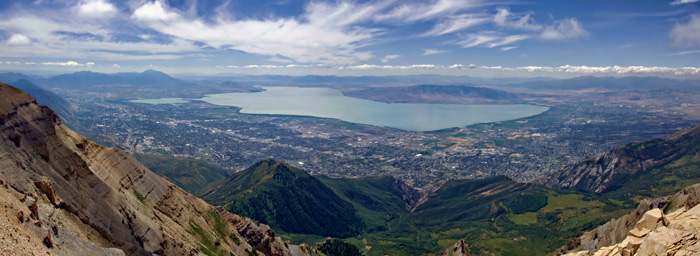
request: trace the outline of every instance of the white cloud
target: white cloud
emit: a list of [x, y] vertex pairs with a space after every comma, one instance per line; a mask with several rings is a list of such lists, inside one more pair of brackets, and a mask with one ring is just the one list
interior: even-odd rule
[[577, 38], [581, 37], [585, 37], [589, 34], [578, 21], [577, 19], [573, 18], [569, 18], [562, 20], [558, 21], [551, 25], [545, 28], [543, 32], [540, 34], [540, 38], [547, 40], [561, 40]]
[[494, 23], [499, 26], [503, 27], [519, 29], [523, 30], [538, 31], [542, 29], [542, 25], [536, 23], [534, 19], [532, 18], [530, 13], [524, 15], [520, 17], [515, 16], [506, 8], [498, 8], [496, 14], [493, 19]]
[[490, 20], [484, 15], [470, 14], [463, 14], [461, 15], [456, 15], [449, 17], [442, 21], [437, 23], [431, 30], [422, 35], [426, 36], [435, 36], [448, 34], [456, 32], [479, 25]]
[[669, 4], [674, 5], [678, 5], [683, 4], [692, 3], [700, 1], [700, 0], [676, 0], [672, 2]]
[[144, 4], [135, 10], [132, 16], [138, 20], [147, 21], [166, 21], [179, 18], [179, 14], [172, 12], [166, 10], [163, 5], [160, 1], [152, 1], [154, 2]]
[[464, 39], [455, 43], [459, 45], [464, 48], [468, 48], [477, 46], [481, 45], [498, 40], [500, 38], [492, 31], [485, 31], [480, 33], [463, 35]]
[[83, 0], [76, 8], [79, 16], [87, 17], [92, 18], [108, 18], [114, 16], [117, 12], [117, 8], [113, 4], [106, 0]]
[[340, 69], [359, 70], [382, 69], [396, 69], [400, 70], [419, 69], [429, 69], [444, 68], [446, 67], [441, 65], [427, 64], [421, 64], [397, 66], [391, 65], [379, 65], [361, 64], [363, 65], [345, 66], [339, 66], [335, 68]]
[[[255, 64], [253, 65], [248, 65], [240, 66], [236, 65], [220, 66], [215, 66], [218, 68], [222, 68], [243, 69], [273, 69], [292, 68], [310, 68], [315, 66], [309, 65], [299, 65], [295, 64], [281, 65], [259, 65]], [[314, 67], [323, 67], [319, 65], [318, 65]]]
[[41, 63], [42, 65], [53, 66], [75, 67], [90, 67], [95, 65], [96, 64], [92, 62], [88, 62], [84, 64], [79, 63], [75, 61], [68, 61], [64, 62], [45, 62]]
[[492, 48], [512, 44], [526, 39], [531, 36], [525, 35], [511, 35], [505, 36], [493, 31], [485, 31], [478, 33], [474, 34], [470, 34], [464, 35], [464, 39], [455, 43], [465, 48], [480, 46], [486, 46]]
[[514, 46], [509, 46], [511, 47], [503, 47], [501, 48], [501, 52], [509, 51], [518, 48]]
[[445, 50], [431, 49], [424, 49], [423, 55], [425, 56], [439, 54], [450, 52]]
[[464, 10], [476, 7], [482, 5], [481, 1], [477, 0], [434, 0], [429, 2], [425, 1], [425, 2], [402, 4], [393, 8], [390, 12], [374, 16], [374, 19], [378, 21], [384, 21], [404, 23], [426, 20], [436, 18], [446, 17]]
[[[455, 64], [450, 66], [431, 64], [401, 65], [383, 65], [361, 64], [362, 65], [338, 66], [334, 67], [339, 70], [415, 70], [419, 69], [424, 70], [433, 70], [437, 71], [444, 70], [473, 70], [477, 69], [495, 71], [505, 71], [516, 72], [520, 71], [554, 73], [552, 72], [575, 74], [590, 74], [613, 75], [689, 75], [700, 75], [700, 67], [670, 67], [648, 66], [588, 66], [582, 65], [578, 66], [572, 65], [565, 65], [553, 67], [549, 66], [526, 66], [516, 67], [492, 66], [480, 66], [473, 64], [466, 65], [460, 64]], [[254, 68], [262, 68], [267, 65], [251, 65], [243, 67]], [[284, 66], [272, 66], [275, 68], [284, 68]], [[234, 66], [239, 68], [242, 66]]]
[[526, 39], [530, 37], [526, 35], [511, 35], [509, 36], [503, 37], [500, 41], [489, 43], [487, 47], [492, 48], [500, 46], [512, 44]]
[[115, 63], [115, 64], [112, 65], [113, 68], [117, 68], [117, 69], [122, 67], [120, 65]]
[[306, 6], [305, 14], [298, 18], [285, 18], [256, 20], [252, 19], [242, 20], [230, 20], [219, 18], [212, 22], [207, 22], [198, 18], [188, 18], [174, 10], [170, 10], [159, 2], [145, 4], [135, 10], [132, 18], [142, 24], [163, 34], [203, 43], [218, 49], [233, 49], [255, 54], [274, 56], [280, 55], [294, 60], [298, 62], [313, 62], [331, 64], [353, 63], [370, 59], [373, 54], [356, 50], [368, 43], [379, 30], [359, 27], [354, 24], [370, 19], [375, 13], [379, 11], [381, 6], [365, 5], [357, 5], [347, 2], [335, 4], [319, 3], [312, 3]]
[[25, 35], [21, 34], [12, 34], [7, 40], [6, 44], [10, 46], [18, 46], [27, 45], [31, 44], [31, 39]]
[[478, 66], [474, 64], [470, 64], [465, 66], [466, 65], [460, 64], [455, 64], [450, 66], [447, 68], [454, 69], [476, 69]]
[[648, 66], [586, 66], [584, 65], [580, 66], [564, 65], [557, 67], [543, 67], [535, 66], [519, 67], [515, 69], [533, 72], [541, 71], [550, 72], [579, 73], [580, 74], [617, 74], [621, 75], [636, 74], [662, 74], [685, 75], [700, 75], [700, 68], [696, 67], [676, 67], [678, 68], [670, 67]]
[[[77, 22], [71, 19], [63, 20], [54, 20], [47, 17], [40, 17], [28, 14], [8, 18], [7, 20], [0, 20], [0, 30], [8, 31], [23, 36], [15, 38], [22, 39], [14, 41], [14, 47], [0, 47], [0, 55], [7, 56], [24, 57], [80, 58], [88, 55], [92, 58], [119, 60], [171, 59], [184, 57], [170, 54], [159, 54], [162, 53], [182, 53], [200, 51], [201, 47], [188, 40], [176, 38], [169, 43], [141, 42], [114, 42], [111, 36], [112, 32], [98, 25], [91, 24], [87, 22]], [[19, 44], [27, 42], [22, 37], [32, 38], [31, 44]], [[74, 37], [73, 34], [88, 35], [92, 36]]]
[[381, 59], [379, 60], [383, 63], [386, 63], [392, 60], [396, 59], [400, 57], [400, 55], [387, 55], [385, 56]]
[[670, 32], [670, 36], [674, 45], [679, 46], [695, 46], [700, 45], [700, 14], [695, 14], [697, 15], [692, 15], [690, 20], [686, 23], [676, 23]]

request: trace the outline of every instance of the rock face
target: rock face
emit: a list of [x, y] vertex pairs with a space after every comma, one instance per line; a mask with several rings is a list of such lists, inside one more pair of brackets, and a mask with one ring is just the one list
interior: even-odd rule
[[418, 191], [414, 189], [404, 182], [402, 180], [394, 178], [393, 185], [394, 189], [400, 194], [401, 198], [404, 203], [404, 208], [409, 211], [416, 205], [417, 205], [420, 199], [421, 199], [421, 195]]
[[211, 206], [150, 171], [127, 154], [119, 150], [101, 146], [68, 129], [49, 108], [38, 105], [35, 99], [15, 88], [0, 82], [0, 250], [11, 255], [43, 254], [54, 255], [231, 255], [244, 255], [255, 251], [268, 255], [291, 255], [290, 250], [267, 226]]
[[[680, 248], [684, 248], [693, 244], [700, 238], [700, 191], [700, 184], [695, 184], [684, 189], [672, 196], [643, 200], [637, 209], [626, 215], [608, 222], [591, 231], [585, 233], [560, 250], [555, 254], [561, 254], [573, 250], [582, 250], [581, 252], [573, 253], [566, 255], [636, 255], [663, 255], [680, 252]], [[697, 255], [700, 251], [686, 248], [685, 251], [691, 250], [689, 254], [674, 254], [677, 255]], [[681, 240], [668, 241], [663, 239], [676, 237]], [[664, 252], [659, 254], [655, 254], [648, 250], [656, 250], [653, 252]], [[671, 213], [666, 215], [661, 209]], [[640, 246], [647, 243], [645, 247]]]
[[440, 255], [443, 256], [471, 256], [472, 254], [464, 240], [460, 240], [452, 246], [444, 250]]
[[665, 215], [661, 210], [657, 208], [647, 211], [636, 224], [634, 229], [630, 231], [623, 241], [615, 245], [604, 247], [592, 252], [586, 251], [569, 254], [568, 255], [584, 256], [593, 255], [597, 256], [618, 255], [622, 256], [633, 255], [700, 255], [700, 206], [696, 206], [690, 209], [684, 207]]
[[656, 139], [617, 147], [606, 153], [600, 154], [581, 162], [567, 167], [562, 170], [535, 180], [534, 183], [541, 184], [552, 188], [573, 189], [588, 192], [602, 193], [613, 190], [621, 186], [638, 173], [646, 171], [652, 168], [666, 164], [687, 154], [696, 152], [700, 143], [700, 125], [691, 129], [677, 133], [665, 139]]

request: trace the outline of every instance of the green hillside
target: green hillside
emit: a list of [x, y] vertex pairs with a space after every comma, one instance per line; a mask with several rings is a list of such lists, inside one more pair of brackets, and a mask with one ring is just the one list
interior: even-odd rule
[[288, 233], [314, 234], [324, 236], [341, 237], [347, 237], [359, 234], [365, 227], [364, 222], [357, 216], [356, 211], [351, 204], [341, 198], [317, 179], [309, 175], [304, 171], [281, 162], [270, 160], [265, 160], [257, 163], [245, 170], [235, 174], [223, 181], [213, 186], [210, 191], [203, 194], [201, 198], [215, 205], [222, 205], [230, 211], [239, 214], [255, 219]]
[[386, 231], [364, 234], [368, 245], [373, 247], [366, 255], [418, 255], [436, 253], [461, 239], [465, 239], [475, 255], [544, 255], [553, 251], [583, 231], [588, 230], [614, 217], [626, 213], [629, 207], [619, 206], [593, 196], [579, 193], [558, 192], [542, 186], [515, 182], [501, 176], [479, 180], [451, 180], [431, 194], [429, 199], [412, 212], [390, 222]]
[[409, 212], [412, 203], [418, 200], [420, 196], [418, 192], [406, 185], [401, 181], [389, 176], [357, 178], [358, 179], [346, 178], [330, 178], [326, 176], [319, 176], [317, 178], [339, 195], [343, 199], [351, 203], [354, 208], [358, 210], [358, 215], [366, 222], [368, 232], [385, 230], [387, 222]]
[[135, 158], [155, 173], [164, 176], [183, 189], [195, 195], [199, 195], [206, 190], [207, 186], [213, 183], [224, 179], [235, 172], [232, 170], [223, 168], [205, 161], [192, 158], [178, 157], [154, 154], [134, 154]]

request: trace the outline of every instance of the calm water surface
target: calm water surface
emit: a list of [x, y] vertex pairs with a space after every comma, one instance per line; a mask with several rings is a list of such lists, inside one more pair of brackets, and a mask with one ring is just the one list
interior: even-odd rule
[[[539, 114], [547, 110], [547, 107], [517, 104], [507, 105], [475, 105], [439, 104], [386, 103], [343, 96], [339, 90], [326, 88], [274, 87], [262, 87], [267, 91], [255, 93], [231, 93], [207, 95], [200, 100], [217, 105], [241, 107], [241, 113], [309, 116], [329, 118], [335, 118], [349, 122], [380, 126], [384, 126], [413, 131], [429, 131], [455, 127], [460, 127], [477, 123], [511, 120]], [[181, 99], [157, 99], [132, 101], [138, 103], [160, 104], [167, 103], [183, 103], [188, 101]], [[178, 100], [185, 102], [174, 102]]]

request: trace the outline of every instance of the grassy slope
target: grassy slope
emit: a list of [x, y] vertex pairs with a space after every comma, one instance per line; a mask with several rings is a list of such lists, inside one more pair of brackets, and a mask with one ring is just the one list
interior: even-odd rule
[[[388, 230], [366, 234], [365, 237], [372, 248], [367, 255], [401, 254], [409, 255], [433, 254], [461, 239], [465, 239], [472, 247], [472, 252], [478, 255], [494, 253], [498, 255], [542, 255], [552, 251], [580, 233], [628, 211], [628, 207], [613, 204], [590, 195], [559, 192], [540, 186], [513, 182], [501, 176], [482, 180], [464, 180], [450, 181], [435, 193], [432, 199], [420, 206], [413, 212], [390, 222]], [[511, 219], [529, 214], [528, 222], [517, 224]]]
[[134, 157], [151, 170], [160, 175], [166, 177], [178, 186], [191, 193], [199, 196], [205, 191], [207, 186], [211, 184], [224, 179], [235, 172], [232, 170], [223, 168], [205, 161], [192, 158], [176, 157], [154, 154], [135, 154]]
[[385, 176], [381, 177], [370, 177], [354, 179], [348, 178], [342, 178], [338, 179], [325, 176], [318, 176], [319, 180], [329, 187], [342, 198], [351, 203], [354, 208], [358, 210], [358, 215], [366, 222], [368, 232], [377, 231], [386, 229], [386, 223], [408, 212], [404, 205], [400, 192], [393, 188], [394, 178]]
[[333, 191], [318, 180], [301, 170], [283, 163], [272, 160], [264, 160], [241, 172], [235, 174], [215, 186], [201, 197], [214, 205], [222, 205], [230, 211], [261, 221], [285, 232], [338, 237], [346, 237], [355, 235], [361, 232], [365, 226], [363, 221], [357, 216], [356, 211], [351, 204], [337, 196]]

